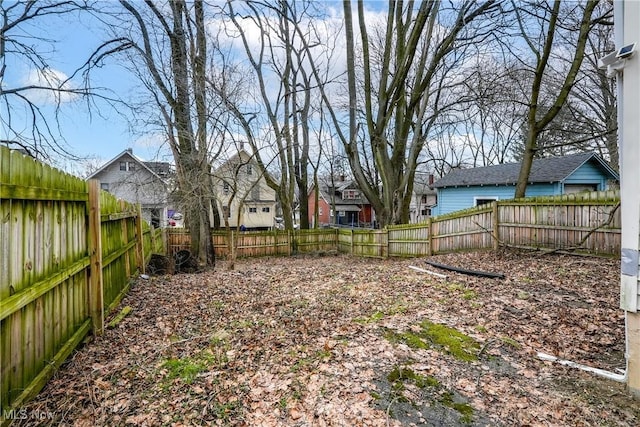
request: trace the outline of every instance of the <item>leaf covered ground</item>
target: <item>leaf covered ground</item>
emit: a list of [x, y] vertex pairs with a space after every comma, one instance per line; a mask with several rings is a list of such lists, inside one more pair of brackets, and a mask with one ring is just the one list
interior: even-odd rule
[[[614, 260], [510, 251], [438, 255], [429, 259], [452, 266], [504, 273], [505, 279], [489, 279], [436, 270], [421, 259], [399, 260], [364, 259], [338, 255], [238, 260], [235, 271], [226, 271], [223, 264], [205, 273], [154, 277], [136, 282], [122, 304], [133, 309], [120, 323], [78, 350], [26, 409], [30, 413], [49, 415], [40, 424], [88, 426], [137, 425], [219, 425], [278, 426], [427, 425], [432, 426], [511, 425], [637, 425], [640, 419], [640, 403], [628, 397], [624, 385], [535, 357], [538, 351], [610, 371], [624, 368], [624, 314], [619, 308], [619, 261]], [[446, 280], [411, 269], [410, 265], [447, 274]], [[13, 423], [34, 425], [33, 418]]]

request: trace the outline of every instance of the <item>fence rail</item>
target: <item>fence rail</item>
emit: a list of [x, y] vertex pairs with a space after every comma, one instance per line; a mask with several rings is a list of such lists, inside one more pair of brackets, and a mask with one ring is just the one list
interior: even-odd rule
[[[359, 256], [384, 258], [389, 257], [416, 257], [455, 251], [494, 248], [505, 246], [534, 249], [569, 250], [580, 253], [610, 256], [619, 256], [621, 225], [620, 220], [619, 195], [617, 191], [601, 192], [500, 201], [487, 205], [428, 219], [425, 223], [391, 226], [383, 230], [332, 229], [298, 230], [291, 232], [215, 232], [213, 237], [217, 256], [224, 257], [228, 255], [229, 247], [235, 247], [237, 256], [277, 255], [334, 250]], [[186, 230], [169, 230], [168, 245], [172, 253], [189, 248], [189, 239]], [[233, 244], [227, 245], [230, 237]]]
[[130, 277], [137, 271], [144, 268], [145, 260], [154, 251], [164, 251], [161, 230], [152, 230], [141, 218], [139, 207], [116, 200], [112, 195], [100, 191], [98, 181], [87, 182], [0, 146], [0, 424], [7, 424], [6, 414], [10, 414], [38, 392], [55, 371], [91, 330], [98, 334], [102, 332], [105, 312], [116, 306], [128, 289]]

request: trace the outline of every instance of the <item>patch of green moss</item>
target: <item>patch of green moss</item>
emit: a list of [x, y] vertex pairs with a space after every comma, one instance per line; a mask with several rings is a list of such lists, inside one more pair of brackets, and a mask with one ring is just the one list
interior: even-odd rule
[[[454, 409], [460, 414], [460, 421], [465, 424], [470, 424], [473, 420], [474, 411], [473, 407], [466, 403], [456, 402], [453, 392], [443, 389], [442, 385], [435, 377], [422, 375], [417, 373], [408, 367], [396, 366], [386, 377], [391, 384], [392, 393], [396, 401], [401, 402], [410, 402], [403, 394], [406, 382], [411, 382], [417, 387], [422, 389], [429, 388], [435, 389], [435, 392], [441, 396], [436, 401], [444, 406]], [[372, 398], [380, 399], [380, 395], [371, 391]]]
[[473, 420], [474, 408], [468, 404], [456, 402], [455, 403], [453, 393], [446, 391], [442, 396], [439, 401], [442, 404], [455, 410], [460, 413], [461, 417], [460, 421], [466, 424], [470, 424]]
[[396, 367], [388, 374], [387, 378], [392, 385], [395, 386], [395, 384], [404, 382], [405, 381], [412, 381], [416, 386], [420, 388], [433, 387], [437, 387], [440, 385], [439, 381], [435, 378], [431, 376], [424, 376], [420, 374], [415, 373], [412, 369], [405, 367]]
[[441, 348], [447, 353], [463, 361], [472, 361], [477, 360], [477, 353], [480, 348], [479, 343], [469, 336], [464, 334], [453, 328], [440, 324], [436, 324], [426, 320], [420, 323], [421, 329], [420, 336], [428, 340], [433, 344]]
[[449, 291], [462, 291], [466, 289], [465, 285], [458, 283], [455, 282], [450, 284], [447, 287]]
[[414, 333], [410, 332], [398, 333], [391, 331], [384, 336], [390, 341], [393, 342], [403, 342], [412, 348], [417, 349], [429, 349], [429, 344], [424, 341], [420, 336]]
[[436, 324], [425, 320], [420, 325], [422, 329], [418, 332], [404, 332], [400, 333], [390, 330], [385, 334], [385, 338], [392, 342], [402, 342], [414, 349], [426, 349], [435, 347], [463, 361], [473, 361], [477, 360], [477, 354], [480, 348], [480, 344], [472, 338], [452, 328], [440, 324]]

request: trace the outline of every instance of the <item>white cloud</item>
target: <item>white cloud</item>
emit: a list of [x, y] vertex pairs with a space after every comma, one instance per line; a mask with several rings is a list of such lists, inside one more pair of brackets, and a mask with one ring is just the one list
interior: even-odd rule
[[40, 70], [31, 70], [25, 74], [22, 80], [22, 84], [27, 87], [31, 86], [35, 87], [24, 92], [33, 104], [48, 105], [71, 102], [75, 100], [80, 96], [76, 93], [68, 92], [77, 89], [68, 81], [68, 77], [64, 72], [51, 68]]

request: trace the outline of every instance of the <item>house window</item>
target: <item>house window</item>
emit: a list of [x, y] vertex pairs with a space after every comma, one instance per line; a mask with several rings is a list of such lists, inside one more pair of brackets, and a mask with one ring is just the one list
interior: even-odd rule
[[228, 195], [230, 190], [229, 183], [225, 182], [223, 184], [223, 193], [224, 195]]
[[425, 208], [421, 210], [421, 215], [424, 216], [431, 216], [431, 209], [429, 208]]
[[321, 217], [323, 214], [323, 208], [321, 207], [320, 208], [319, 206], [318, 213]]
[[427, 195], [422, 195], [421, 198], [421, 202], [422, 204], [426, 204], [427, 202]]
[[343, 199], [356, 199], [360, 198], [360, 195], [358, 190], [355, 190], [351, 189], [349, 190], [344, 190], [343, 193]]
[[478, 197], [474, 197], [474, 206], [479, 206], [492, 203], [493, 202], [498, 200], [498, 196], [476, 196]]
[[339, 211], [338, 213], [339, 217], [345, 217], [346, 215], [346, 211]]
[[262, 210], [263, 213], [269, 213], [270, 211], [270, 207], [263, 207]]
[[135, 169], [135, 163], [133, 162], [128, 162], [122, 161], [120, 162], [119, 163], [119, 170], [122, 171], [134, 171]]
[[248, 175], [252, 175], [252, 166], [251, 164], [247, 164], [246, 167], [246, 174]]
[[248, 208], [249, 213], [257, 213], [257, 208], [255, 207], [252, 207]]
[[102, 190], [107, 191], [109, 191], [109, 183], [101, 183], [100, 185]]

